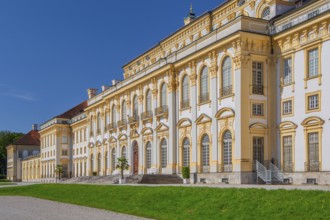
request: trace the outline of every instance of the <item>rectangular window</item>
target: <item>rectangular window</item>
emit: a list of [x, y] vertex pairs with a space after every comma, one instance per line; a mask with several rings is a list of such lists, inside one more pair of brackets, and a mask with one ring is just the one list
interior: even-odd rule
[[314, 110], [319, 108], [319, 97], [317, 93], [316, 95], [314, 95], [308, 96], [308, 110]]
[[62, 142], [63, 144], [67, 144], [68, 143], [68, 139], [66, 135], [62, 135]]
[[254, 162], [257, 161], [263, 164], [264, 164], [264, 137], [253, 137], [253, 160]]
[[284, 60], [284, 70], [283, 83], [284, 85], [288, 85], [292, 84], [292, 59], [290, 58]]
[[68, 151], [66, 150], [62, 150], [62, 156], [68, 156]]
[[252, 94], [264, 95], [263, 94], [263, 89], [264, 91], [263, 84], [263, 62], [253, 62], [252, 65]]
[[283, 102], [283, 107], [282, 107], [283, 109], [283, 113], [282, 111], [283, 115], [293, 114], [292, 113], [292, 100], [287, 101]]
[[283, 170], [286, 172], [292, 172], [292, 136], [284, 136], [283, 139]]
[[319, 75], [318, 70], [319, 72], [318, 67], [318, 49], [315, 49], [308, 51], [308, 60], [309, 68], [308, 77], [310, 78], [315, 77]]
[[263, 104], [261, 103], [259, 104], [253, 104], [252, 107], [252, 112], [253, 116], [262, 116], [264, 115], [263, 108]]

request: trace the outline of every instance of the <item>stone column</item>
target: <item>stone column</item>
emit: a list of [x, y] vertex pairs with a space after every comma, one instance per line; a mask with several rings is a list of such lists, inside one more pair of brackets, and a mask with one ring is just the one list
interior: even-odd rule
[[[157, 112], [153, 111], [152, 130], [153, 130], [152, 139], [152, 156], [151, 167], [157, 169], [157, 173], [161, 173], [161, 167], [159, 157], [159, 144], [157, 138], [157, 134], [155, 130], [156, 130], [157, 124], [157, 119], [155, 115], [155, 113]], [[152, 109], [155, 110], [153, 109], [157, 108], [157, 98], [158, 92], [157, 85], [158, 84], [154, 83], [154, 87], [152, 91]]]
[[218, 122], [214, 116], [215, 116], [218, 110], [218, 95], [217, 97], [218, 91], [218, 81], [217, 74], [218, 70], [217, 61], [217, 55], [215, 51], [211, 52], [209, 56], [211, 60], [211, 66], [210, 70], [211, 76], [211, 83], [210, 92], [211, 104], [211, 108], [212, 116], [211, 114], [212, 122], [211, 128], [212, 136], [212, 146], [210, 166], [210, 172], [218, 172], [218, 149], [219, 151], [218, 142], [218, 125], [217, 127]]
[[139, 167], [138, 172], [139, 174], [143, 174], [145, 173], [144, 170], [145, 165], [144, 161], [144, 151], [143, 138], [141, 132], [143, 127], [141, 119], [141, 114], [143, 111], [143, 97], [142, 90], [140, 90], [140, 93], [138, 99], [139, 107], [138, 105], [139, 111], [139, 115], [140, 113], [139, 120], [139, 124], [138, 131], [140, 135], [138, 139], [138, 161]]
[[176, 125], [176, 73], [173, 67], [170, 71], [169, 77], [168, 90], [168, 112], [169, 130], [168, 151], [168, 169], [171, 174], [172, 174], [176, 173], [177, 157], [177, 146], [176, 137], [177, 135], [176, 130], [177, 132]]

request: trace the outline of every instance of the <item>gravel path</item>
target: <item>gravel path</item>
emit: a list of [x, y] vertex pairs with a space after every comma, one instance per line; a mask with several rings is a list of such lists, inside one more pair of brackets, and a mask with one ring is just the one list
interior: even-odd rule
[[62, 203], [39, 199], [28, 197], [20, 197], [0, 197], [0, 219], [7, 220], [7, 219], [16, 220], [45, 220], [43, 219], [52, 220], [109, 220], [133, 220], [144, 219], [138, 217], [97, 209], [74, 205]]

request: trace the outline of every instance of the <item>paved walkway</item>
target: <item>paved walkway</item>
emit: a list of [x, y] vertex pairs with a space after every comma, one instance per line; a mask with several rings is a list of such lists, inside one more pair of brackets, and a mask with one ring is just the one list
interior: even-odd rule
[[103, 210], [68, 204], [33, 198], [29, 197], [0, 197], [0, 219], [23, 220], [57, 220], [61, 219], [70, 220], [133, 220], [144, 219], [137, 217]]

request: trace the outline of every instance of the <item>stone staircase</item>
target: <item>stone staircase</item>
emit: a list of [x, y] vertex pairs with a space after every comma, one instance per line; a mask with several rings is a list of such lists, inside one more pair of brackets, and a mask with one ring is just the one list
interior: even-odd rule
[[[65, 183], [70, 184], [76, 183], [95, 184], [118, 184], [120, 177], [120, 175], [115, 175], [111, 176], [92, 176], [76, 177], [68, 179], [62, 180], [61, 178], [61, 183]], [[132, 175], [130, 176], [125, 176], [126, 180], [126, 183], [131, 184], [136, 184], [142, 181], [142, 175]]]
[[144, 184], [183, 184], [183, 180], [180, 176], [174, 175], [168, 175], [155, 174], [151, 175], [143, 175], [142, 181], [139, 183]]

